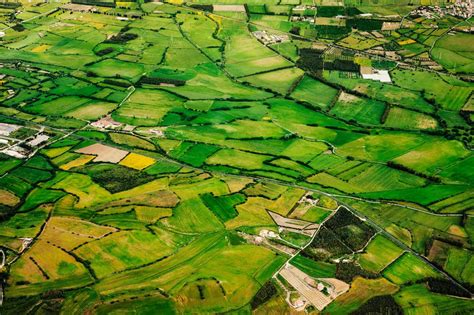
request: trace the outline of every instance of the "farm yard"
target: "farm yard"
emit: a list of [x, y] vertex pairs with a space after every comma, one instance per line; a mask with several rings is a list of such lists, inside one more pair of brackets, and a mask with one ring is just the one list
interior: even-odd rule
[[472, 21], [458, 4], [436, 1], [183, 0], [120, 2], [111, 1], [33, 2], [0, 2], [0, 314], [187, 314], [191, 313], [320, 314], [468, 314], [474, 312], [474, 153]]

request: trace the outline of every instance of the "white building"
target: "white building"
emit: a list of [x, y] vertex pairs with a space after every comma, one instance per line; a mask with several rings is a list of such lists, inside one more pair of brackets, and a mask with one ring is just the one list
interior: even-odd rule
[[367, 79], [381, 82], [386, 83], [392, 83], [391, 78], [389, 73], [388, 70], [382, 70], [374, 69], [371, 67], [361, 67], [361, 68], [360, 72], [363, 78], [363, 79]]
[[32, 140], [26, 143], [31, 147], [35, 147], [45, 142], [49, 139], [49, 136], [43, 134], [39, 134]]

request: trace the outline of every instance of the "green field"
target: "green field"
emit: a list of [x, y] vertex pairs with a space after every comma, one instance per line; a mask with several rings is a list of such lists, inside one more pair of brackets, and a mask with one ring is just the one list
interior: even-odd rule
[[437, 275], [435, 271], [431, 267], [427, 265], [418, 258], [412, 255], [413, 254], [406, 253], [398, 259], [391, 264], [384, 270], [383, 275], [393, 282], [397, 284], [402, 284], [410, 281], [414, 281], [428, 277], [436, 277]]
[[396, 259], [402, 254], [402, 250], [385, 237], [381, 236], [376, 236], [369, 244], [365, 250], [365, 253], [360, 256], [359, 262], [363, 268], [375, 272], [379, 272]]

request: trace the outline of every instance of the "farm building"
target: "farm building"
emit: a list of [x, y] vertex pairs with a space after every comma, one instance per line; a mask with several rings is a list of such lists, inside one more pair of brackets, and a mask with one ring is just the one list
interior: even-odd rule
[[361, 76], [365, 79], [366, 79], [383, 82], [384, 83], [392, 83], [388, 70], [383, 70], [373, 69], [372, 67], [362, 66], [361, 65], [360, 72]]

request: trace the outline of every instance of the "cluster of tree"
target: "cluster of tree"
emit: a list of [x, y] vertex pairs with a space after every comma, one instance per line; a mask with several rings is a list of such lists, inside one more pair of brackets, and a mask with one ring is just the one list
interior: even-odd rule
[[0, 222], [5, 221], [16, 213], [15, 209], [4, 205], [0, 205]]
[[138, 35], [133, 33], [127, 33], [121, 32], [113, 36], [105, 41], [103, 42], [108, 43], [113, 43], [118, 44], [125, 43], [127, 42], [135, 39], [138, 38]]
[[462, 297], [471, 298], [471, 294], [454, 283], [453, 282], [446, 279], [442, 279], [434, 278], [431, 277], [426, 279], [427, 281], [428, 286], [429, 290], [433, 292], [442, 294]]
[[114, 48], [110, 47], [106, 47], [108, 48], [105, 48], [95, 52], [96, 55], [99, 56], [103, 56], [108, 54], [114, 52]]
[[393, 161], [388, 161], [386, 165], [391, 168], [407, 172], [415, 175], [429, 180], [435, 183], [441, 183], [441, 179], [438, 177], [422, 173], [405, 166], [397, 163]]
[[345, 15], [346, 9], [345, 11], [345, 7], [341, 6], [319, 6], [317, 9], [317, 17], [333, 17], [339, 15]]
[[350, 72], [360, 72], [360, 65], [356, 64], [354, 61], [349, 58], [347, 59], [337, 58], [333, 61], [324, 61], [324, 52], [317, 50], [308, 48], [304, 48], [299, 50], [299, 58], [297, 62], [298, 67], [313, 73], [317, 73], [323, 69], [328, 70], [336, 70]]
[[21, 3], [17, 2], [0, 2], [0, 8], [11, 9], [17, 8], [21, 6]]
[[375, 59], [374, 59], [370, 62], [372, 62], [372, 67], [378, 69], [389, 69], [393, 68], [397, 65], [396, 62], [393, 61], [380, 59], [381, 60]]
[[[474, 145], [473, 140], [474, 142], [474, 128], [470, 127], [466, 127], [460, 126], [458, 127], [454, 127], [449, 129], [445, 129], [444, 134], [445, 138], [449, 140], [456, 139], [460, 140], [460, 141], [464, 142], [467, 147], [473, 147]], [[461, 111], [460, 113], [462, 117], [464, 113], [468, 113], [464, 111]], [[464, 115], [468, 117], [471, 115], [469, 114], [468, 115]]]
[[297, 62], [297, 66], [307, 71], [313, 72], [317, 72], [319, 70], [323, 69], [324, 63], [324, 57], [323, 52], [318, 50], [306, 48], [303, 48], [299, 50], [299, 57], [300, 57]]
[[401, 45], [400, 45], [395, 41], [392, 41], [385, 43], [382, 45], [384, 49], [384, 50], [391, 51], [396, 51], [400, 49], [401, 49]]
[[320, 261], [325, 261], [330, 259], [334, 257], [339, 257], [351, 253], [351, 252], [344, 243], [341, 242], [334, 232], [330, 230], [323, 226], [315, 237], [312, 243], [308, 246], [302, 251], [302, 255], [313, 260]]
[[15, 25], [11, 28], [17, 32], [21, 32], [25, 30], [25, 28], [21, 23], [20, 25], [19, 23]]
[[103, 83], [116, 86], [123, 87], [127, 88], [130, 87], [130, 83], [129, 83], [125, 81], [121, 81], [110, 79], [107, 79], [103, 80]]
[[327, 70], [336, 70], [348, 72], [359, 72], [360, 70], [360, 65], [359, 65], [355, 63], [351, 60], [346, 60], [336, 59], [332, 62], [325, 62], [324, 65], [324, 69]]
[[135, 187], [146, 183], [154, 179], [154, 177], [144, 172], [142, 172], [129, 168], [117, 165], [113, 165], [113, 166], [101, 169], [99, 168], [94, 168], [90, 169], [86, 167], [80, 170], [84, 172], [91, 176], [94, 182], [95, 182], [112, 193], [116, 193], [122, 191], [128, 190]]
[[141, 77], [138, 83], [141, 84], [149, 84], [154, 85], [167, 84], [171, 84], [175, 86], [184, 86], [186, 82], [185, 80], [174, 79], [157, 77], [150, 77], [144, 76], [142, 77]]
[[354, 16], [362, 13], [360, 10], [354, 7], [334, 6], [319, 6], [317, 9], [317, 16], [320, 17], [333, 17], [338, 15], [349, 16]]
[[92, 0], [73, 0], [70, 2], [77, 4], [91, 5], [95, 6], [110, 7], [116, 7], [115, 1], [107, 2]]
[[12, 132], [9, 136], [13, 138], [20, 139], [25, 139], [29, 137], [34, 136], [38, 131], [33, 129], [27, 128], [21, 128]]
[[384, 111], [381, 116], [380, 119], [380, 123], [383, 124], [386, 122], [386, 118], [387, 119], [390, 112], [391, 108], [390, 104], [386, 103], [385, 102], [385, 106]]
[[64, 298], [65, 296], [64, 291], [62, 290], [48, 290], [50, 291], [46, 291], [41, 294], [42, 299], [51, 299]]
[[199, 4], [191, 4], [190, 7], [195, 9], [204, 11], [209, 12], [213, 12], [213, 5]]
[[253, 298], [250, 304], [253, 310], [257, 308], [259, 306], [270, 300], [271, 298], [277, 294], [277, 290], [273, 282], [269, 281], [262, 286]]
[[400, 315], [404, 314], [401, 306], [397, 304], [395, 300], [392, 296], [388, 295], [383, 295], [381, 296], [377, 296], [370, 299], [359, 307], [356, 311], [352, 312], [351, 315], [379, 314]]
[[332, 39], [336, 40], [345, 36], [349, 33], [351, 32], [351, 28], [346, 26], [344, 27], [337, 26], [331, 25], [315, 25], [314, 28], [316, 30], [317, 36], [321, 38]]
[[348, 19], [346, 22], [346, 26], [352, 28], [357, 29], [363, 31], [368, 31], [381, 30], [383, 25], [384, 21], [375, 19], [359, 18], [351, 18], [353, 19]]
[[289, 34], [290, 33], [294, 35], [300, 35], [300, 27], [298, 26], [294, 26], [289, 30]]
[[351, 262], [341, 262], [337, 264], [336, 269], [335, 277], [340, 280], [350, 283], [355, 277], [360, 276], [369, 279], [374, 279], [379, 277], [379, 274], [374, 273], [367, 271], [363, 269], [359, 266]]
[[[336, 213], [333, 217], [326, 222], [326, 227], [334, 232], [338, 237], [342, 241], [354, 251], [362, 249], [367, 243], [371, 237], [375, 234], [375, 230], [370, 226], [366, 224], [360, 219], [354, 215], [349, 211], [346, 208], [342, 207]], [[358, 227], [358, 232], [356, 235], [353, 231], [354, 226]]]

